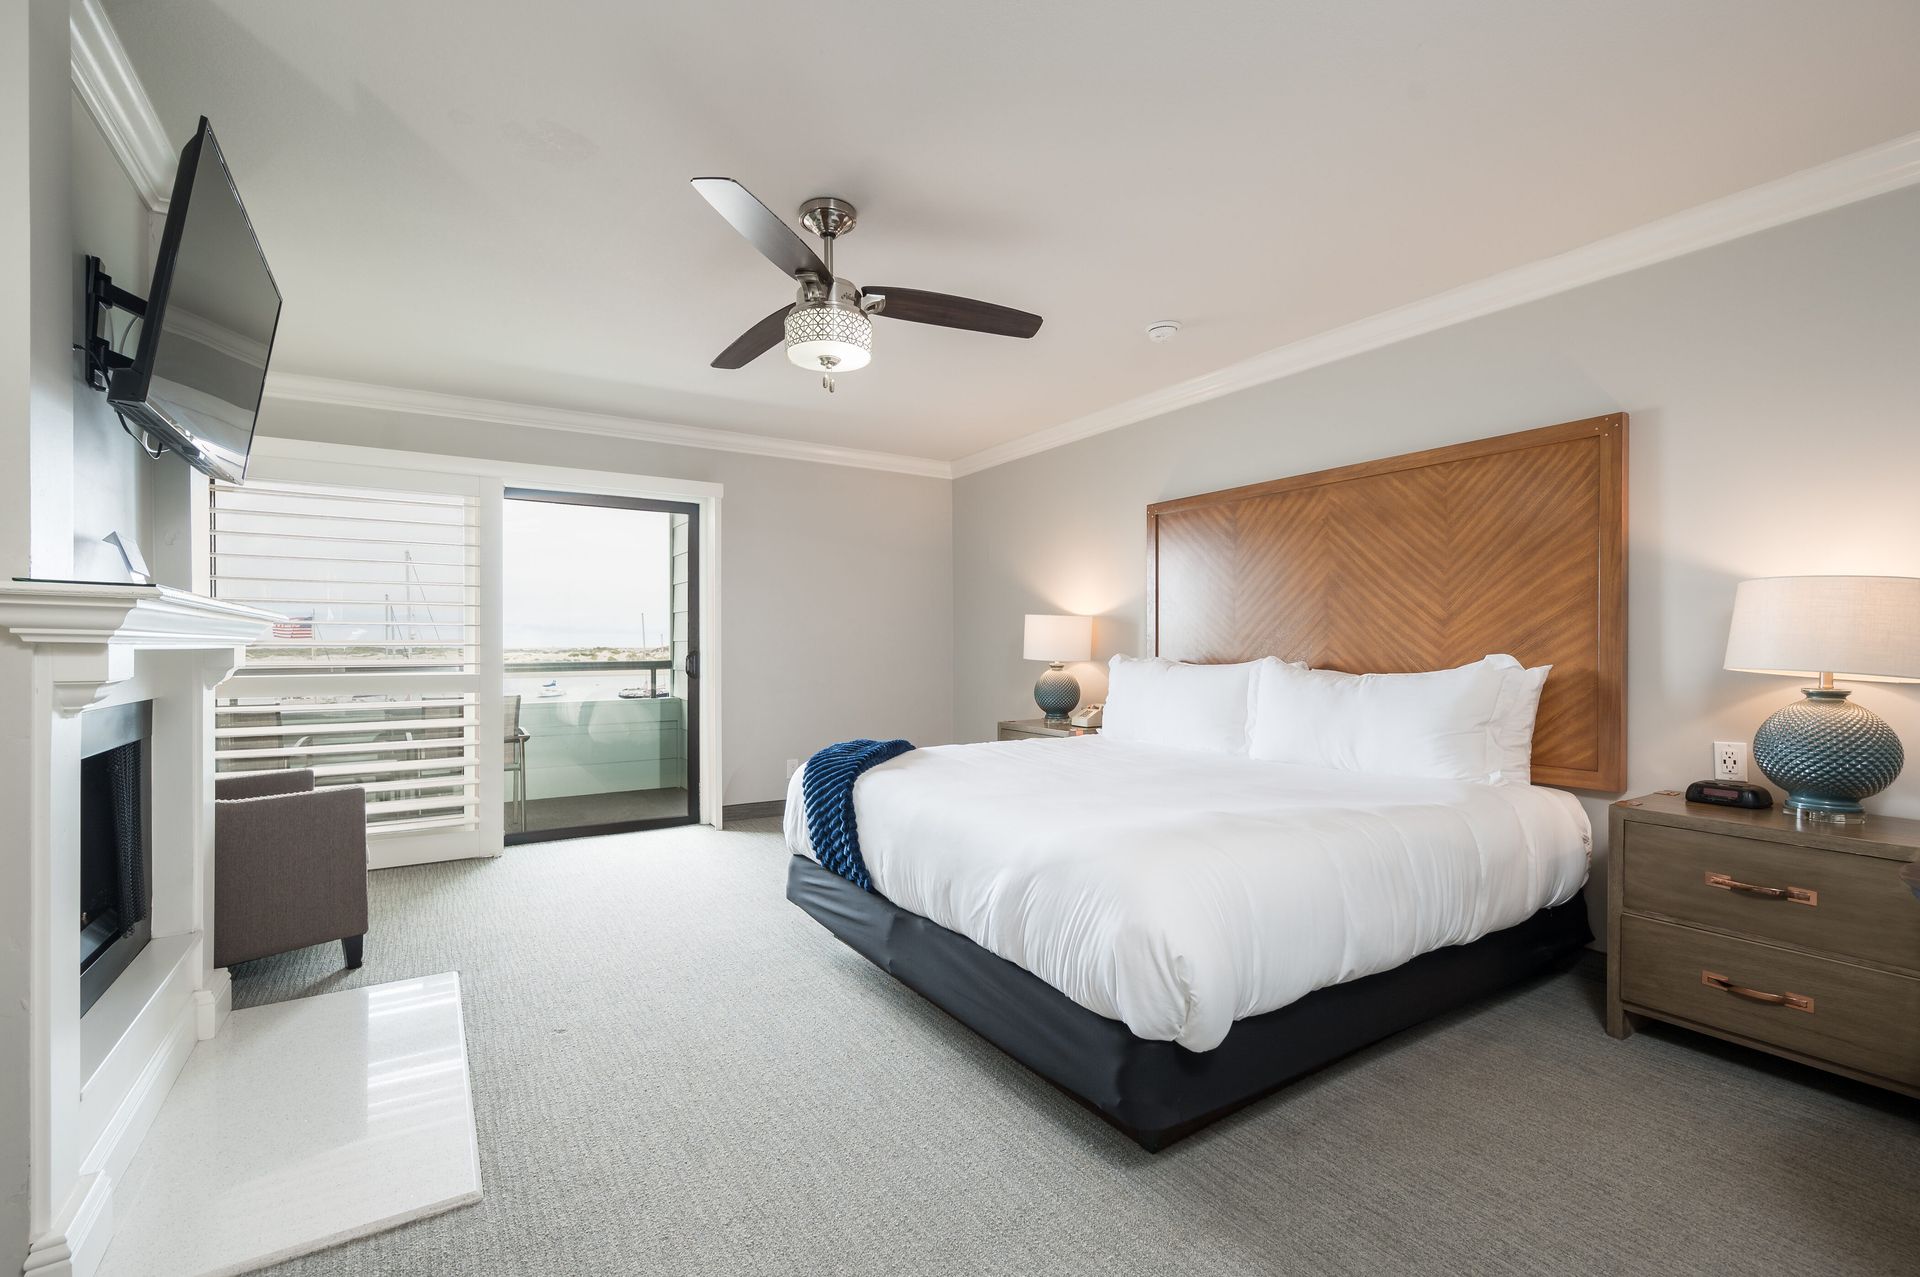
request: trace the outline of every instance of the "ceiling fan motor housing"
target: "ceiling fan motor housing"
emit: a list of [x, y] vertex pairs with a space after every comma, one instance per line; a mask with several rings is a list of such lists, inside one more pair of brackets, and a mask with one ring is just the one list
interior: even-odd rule
[[813, 305], [833, 305], [857, 309], [862, 309], [862, 297], [860, 288], [852, 281], [843, 277], [836, 277], [827, 281], [802, 280], [796, 292], [796, 304], [803, 307]]

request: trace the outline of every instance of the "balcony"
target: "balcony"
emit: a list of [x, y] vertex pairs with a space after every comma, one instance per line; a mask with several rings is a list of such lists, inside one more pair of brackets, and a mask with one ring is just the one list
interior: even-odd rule
[[697, 728], [690, 709], [692, 680], [685, 671], [691, 636], [692, 508], [657, 502], [511, 490], [505, 503], [504, 676], [508, 731], [505, 830], [509, 844], [693, 820]]

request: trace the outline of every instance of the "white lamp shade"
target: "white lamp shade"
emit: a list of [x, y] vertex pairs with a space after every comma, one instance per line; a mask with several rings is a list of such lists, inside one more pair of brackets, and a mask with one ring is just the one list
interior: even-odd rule
[[1024, 643], [1024, 657], [1029, 660], [1069, 662], [1089, 660], [1091, 653], [1092, 618], [1083, 616], [1028, 614], [1025, 618]]
[[790, 362], [812, 371], [850, 372], [867, 366], [871, 358], [872, 324], [867, 315], [856, 307], [826, 303], [810, 305], [795, 305], [784, 321], [785, 347]]
[[1920, 682], [1920, 578], [1857, 576], [1802, 576], [1755, 579], [1740, 583], [1737, 588], [1724, 665], [1729, 670], [1798, 675], [1829, 673], [1852, 680]]

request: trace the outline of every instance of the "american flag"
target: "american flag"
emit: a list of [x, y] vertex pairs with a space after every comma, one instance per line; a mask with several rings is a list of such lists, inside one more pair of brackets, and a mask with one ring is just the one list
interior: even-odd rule
[[273, 624], [272, 635], [275, 639], [312, 639], [315, 635], [311, 616], [303, 618], [293, 618]]

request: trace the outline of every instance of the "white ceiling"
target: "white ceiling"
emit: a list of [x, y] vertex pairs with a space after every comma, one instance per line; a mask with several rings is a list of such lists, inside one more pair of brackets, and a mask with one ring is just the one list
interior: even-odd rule
[[[1619, 0], [1575, 6], [1524, 0], [1074, 2], [1021, 0], [627, 3], [616, 0], [106, 0], [111, 17], [175, 145], [210, 115], [286, 298], [275, 370], [572, 408], [947, 460], [977, 451], [1330, 329], [1920, 129], [1920, 5], [1910, 0]], [[708, 368], [712, 355], [789, 295], [790, 286], [691, 191], [689, 177], [735, 176], [784, 216], [816, 193], [852, 199], [862, 224], [838, 249], [839, 270], [857, 281], [954, 292], [1042, 313], [1046, 326], [1027, 342], [881, 321], [874, 362], [828, 395], [775, 351], [737, 373]], [[1173, 344], [1149, 345], [1143, 326], [1170, 316], [1186, 326]]]

